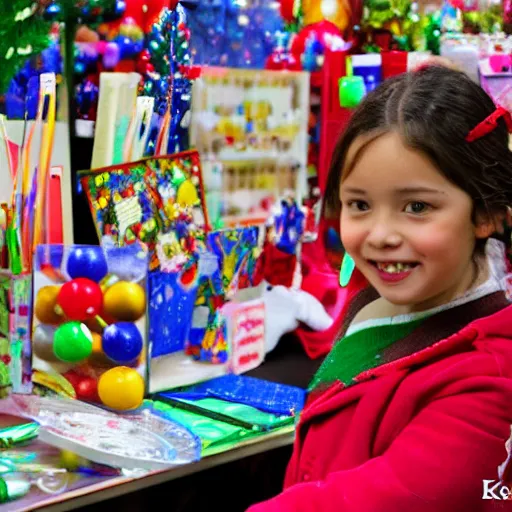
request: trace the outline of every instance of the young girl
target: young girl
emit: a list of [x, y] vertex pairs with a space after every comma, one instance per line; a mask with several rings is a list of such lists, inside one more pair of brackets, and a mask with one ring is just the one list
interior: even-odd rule
[[[512, 422], [512, 311], [503, 292], [504, 245], [489, 237], [510, 241], [508, 206], [512, 206], [512, 154], [509, 149], [510, 114], [495, 106], [485, 92], [462, 73], [439, 66], [431, 66], [387, 80], [364, 100], [337, 144], [327, 186], [327, 205], [338, 209], [343, 245], [371, 286], [364, 295], [374, 299], [358, 311], [312, 381], [310, 398], [298, 424], [293, 455], [287, 471], [284, 493], [269, 501], [252, 507], [249, 512], [440, 512], [512, 509], [512, 501], [503, 501], [506, 491], [497, 486], [498, 468], [508, 456], [505, 446]], [[502, 258], [491, 257], [499, 246]]]

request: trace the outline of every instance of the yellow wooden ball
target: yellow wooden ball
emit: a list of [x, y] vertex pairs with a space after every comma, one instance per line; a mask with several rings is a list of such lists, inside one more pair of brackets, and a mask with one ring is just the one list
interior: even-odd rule
[[146, 307], [146, 299], [145, 290], [139, 284], [126, 281], [119, 281], [106, 290], [104, 297], [104, 312], [109, 316], [119, 321], [135, 322], [141, 318], [145, 313]]
[[58, 314], [55, 309], [57, 302], [57, 297], [60, 290], [60, 286], [45, 286], [39, 290], [36, 296], [34, 309], [34, 313], [36, 317], [41, 323], [55, 325], [60, 324], [63, 320], [63, 316]]
[[107, 371], [100, 377], [98, 385], [98, 394], [103, 404], [108, 407], [115, 410], [129, 410], [138, 408], [142, 403], [144, 395], [144, 380], [136, 370], [126, 367], [116, 367]]

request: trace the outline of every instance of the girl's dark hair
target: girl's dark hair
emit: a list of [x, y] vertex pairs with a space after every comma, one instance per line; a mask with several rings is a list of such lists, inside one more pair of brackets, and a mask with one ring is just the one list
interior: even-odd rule
[[512, 154], [509, 148], [509, 136], [506, 123], [500, 118], [497, 128], [487, 135], [471, 143], [464, 140], [468, 133], [495, 110], [495, 105], [488, 95], [464, 73], [439, 66], [430, 66], [415, 72], [406, 73], [386, 80], [375, 90], [367, 95], [352, 117], [337, 143], [333, 155], [326, 188], [326, 207], [328, 212], [339, 212], [340, 206], [339, 194], [342, 176], [349, 147], [359, 136], [392, 132], [397, 132], [408, 146], [425, 154], [449, 180], [467, 193], [473, 200], [474, 214], [478, 212], [493, 215], [504, 211], [506, 207], [512, 205]]

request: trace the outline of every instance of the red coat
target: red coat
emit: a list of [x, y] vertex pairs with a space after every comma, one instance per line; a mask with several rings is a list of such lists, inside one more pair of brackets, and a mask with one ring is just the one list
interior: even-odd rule
[[293, 454], [286, 475], [284, 492], [275, 498], [250, 508], [249, 512], [437, 512], [499, 510], [512, 510], [512, 501], [482, 500], [485, 480], [498, 480], [498, 466], [508, 458], [505, 446], [512, 422], [512, 305], [493, 315], [474, 321], [454, 335], [414, 354], [366, 372], [360, 384], [342, 390], [342, 384], [336, 384], [308, 405], [303, 412], [298, 426]]

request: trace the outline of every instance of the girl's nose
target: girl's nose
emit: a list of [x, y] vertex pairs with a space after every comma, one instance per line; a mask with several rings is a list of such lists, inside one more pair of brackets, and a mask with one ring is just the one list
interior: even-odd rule
[[397, 248], [402, 242], [402, 237], [389, 221], [381, 221], [378, 223], [374, 224], [367, 235], [366, 242], [374, 248], [376, 249]]

